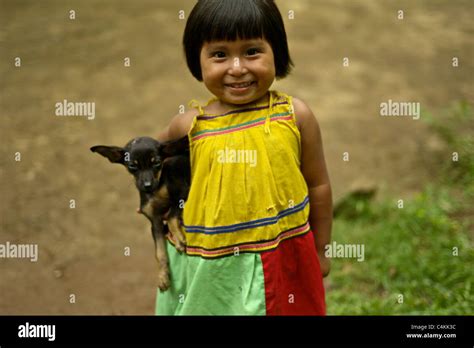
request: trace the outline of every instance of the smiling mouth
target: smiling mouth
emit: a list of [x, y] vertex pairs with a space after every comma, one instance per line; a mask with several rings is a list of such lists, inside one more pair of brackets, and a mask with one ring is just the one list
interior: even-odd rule
[[226, 84], [224, 85], [230, 87], [235, 88], [246, 88], [256, 83], [255, 81], [249, 81], [251, 82], [237, 83], [230, 84]]

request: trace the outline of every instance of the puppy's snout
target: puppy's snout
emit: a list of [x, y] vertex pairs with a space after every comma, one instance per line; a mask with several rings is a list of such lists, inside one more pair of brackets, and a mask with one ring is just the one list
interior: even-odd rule
[[139, 174], [136, 180], [136, 182], [137, 186], [140, 191], [150, 192], [154, 190], [156, 185], [156, 183], [153, 177], [153, 172], [151, 171], [144, 171], [140, 173]]

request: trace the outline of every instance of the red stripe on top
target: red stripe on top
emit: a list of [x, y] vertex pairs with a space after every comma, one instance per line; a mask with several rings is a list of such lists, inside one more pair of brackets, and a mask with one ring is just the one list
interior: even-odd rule
[[266, 311], [267, 315], [326, 315], [325, 293], [322, 276], [314, 242], [314, 234], [310, 231], [304, 235], [283, 241], [276, 250], [261, 252], [264, 275], [266, 306]]
[[216, 255], [229, 253], [233, 253], [236, 247], [240, 251], [250, 250], [255, 249], [261, 248], [270, 247], [277, 245], [286, 238], [291, 237], [291, 235], [297, 234], [304, 231], [307, 228], [309, 228], [309, 223], [306, 224], [298, 228], [289, 230], [278, 235], [276, 239], [267, 242], [257, 243], [253, 243], [237, 245], [232, 245], [226, 248], [222, 248], [214, 250], [204, 250], [206, 249], [190, 246], [186, 246], [186, 251], [190, 253], [199, 253], [203, 255]]
[[[265, 124], [265, 120], [243, 126], [239, 126], [232, 128], [224, 130], [219, 131], [209, 132], [196, 136], [192, 137], [193, 141], [209, 136], [221, 135], [222, 134], [230, 133], [254, 127]], [[282, 116], [272, 117], [271, 120], [272, 122], [276, 120], [289, 120], [293, 117], [290, 115], [288, 116]]]

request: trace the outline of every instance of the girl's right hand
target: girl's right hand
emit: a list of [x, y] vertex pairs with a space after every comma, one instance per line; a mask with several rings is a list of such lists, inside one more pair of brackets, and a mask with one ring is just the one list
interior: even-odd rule
[[324, 251], [323, 253], [318, 253], [318, 257], [319, 259], [321, 272], [323, 277], [325, 277], [329, 274], [330, 270], [331, 262], [330, 258], [328, 258], [324, 255]]

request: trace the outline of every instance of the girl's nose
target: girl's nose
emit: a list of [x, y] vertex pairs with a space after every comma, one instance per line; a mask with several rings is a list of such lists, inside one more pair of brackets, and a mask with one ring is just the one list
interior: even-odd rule
[[241, 60], [237, 57], [233, 59], [232, 64], [228, 71], [229, 75], [235, 76], [239, 76], [244, 75], [247, 73], [248, 73], [248, 69], [242, 64], [242, 60]]

